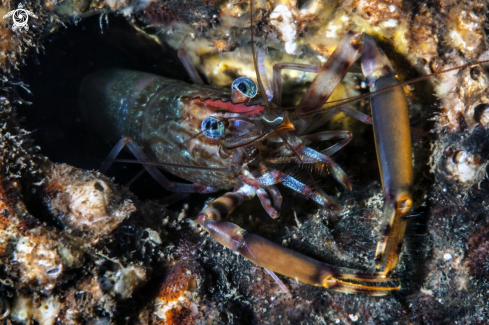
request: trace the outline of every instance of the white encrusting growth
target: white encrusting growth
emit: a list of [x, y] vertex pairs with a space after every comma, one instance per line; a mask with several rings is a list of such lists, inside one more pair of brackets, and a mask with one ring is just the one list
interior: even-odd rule
[[270, 15], [270, 24], [276, 28], [280, 32], [281, 36], [281, 40], [285, 43], [285, 49], [286, 53], [295, 55], [300, 53], [301, 51], [296, 41], [298, 36], [298, 28], [292, 13], [290, 9], [285, 5], [279, 3], [274, 9]]
[[19, 296], [14, 299], [11, 314], [11, 319], [22, 324], [29, 324], [33, 320], [42, 325], [51, 325], [55, 323], [59, 312], [60, 304], [57, 297], [53, 296], [42, 298], [40, 299], [39, 303], [35, 303], [30, 297], [25, 297]]
[[37, 234], [36, 238], [29, 236], [21, 236], [17, 242], [14, 254], [13, 261], [17, 262], [21, 271], [21, 281], [28, 284], [39, 285], [44, 292], [49, 292], [55, 287], [58, 277], [62, 274], [63, 268], [62, 260], [57, 251], [57, 247], [56, 242], [41, 234]]

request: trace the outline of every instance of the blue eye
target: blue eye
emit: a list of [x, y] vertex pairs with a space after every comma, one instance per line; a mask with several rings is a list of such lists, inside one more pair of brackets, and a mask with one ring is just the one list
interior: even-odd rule
[[236, 79], [235, 79], [233, 83], [232, 84], [232, 88], [233, 90], [237, 89], [238, 90], [244, 95], [249, 98], [253, 98], [257, 93], [257, 86], [254, 81], [247, 77], [240, 77]]
[[221, 121], [213, 117], [207, 117], [202, 121], [201, 126], [201, 130], [204, 134], [206, 136], [210, 138], [215, 139], [219, 138], [224, 135], [225, 129], [224, 123]]

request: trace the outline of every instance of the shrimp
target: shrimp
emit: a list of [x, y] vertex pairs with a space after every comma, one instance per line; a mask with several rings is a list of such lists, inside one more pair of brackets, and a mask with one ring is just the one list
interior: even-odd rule
[[[283, 63], [275, 64], [272, 84], [268, 81], [256, 57], [253, 39], [251, 43], [258, 84], [245, 77], [236, 78], [229, 90], [205, 85], [183, 50], [179, 50], [179, 56], [194, 84], [169, 79], [147, 73], [120, 69], [97, 72], [84, 80], [81, 92], [81, 107], [86, 120], [107, 138], [118, 142], [101, 168], [105, 172], [120, 150], [126, 146], [160, 184], [168, 190], [180, 193], [209, 193], [224, 189], [234, 189], [208, 204], [198, 216], [198, 222], [216, 241], [270, 272], [275, 272], [309, 284], [347, 293], [362, 293], [378, 296], [401, 289], [399, 280], [388, 276], [397, 265], [408, 217], [412, 207], [413, 171], [409, 111], [402, 85], [395, 77], [396, 73], [386, 56], [369, 34], [349, 32], [323, 66]], [[316, 202], [320, 206], [329, 209], [337, 209], [338, 205], [334, 199], [319, 190], [312, 177], [310, 186], [270, 166], [277, 163], [322, 164], [345, 189], [351, 190], [352, 186], [347, 175], [330, 156], [351, 141], [351, 133], [347, 131], [329, 131], [304, 135], [312, 128], [324, 123], [342, 112], [366, 124], [373, 124], [375, 143], [385, 201], [382, 226], [375, 255], [375, 272], [367, 272], [325, 264], [249, 232], [225, 219], [244, 201], [258, 196], [264, 208], [273, 219], [279, 217], [282, 197], [276, 185], [281, 184]], [[284, 68], [318, 73], [298, 107], [281, 108], [281, 87], [280, 74]], [[363, 72], [372, 93], [324, 105], [333, 91], [360, 55]], [[371, 96], [372, 117], [346, 107], [347, 102]], [[304, 142], [340, 139], [338, 143], [321, 152], [308, 147]], [[163, 175], [158, 167], [189, 181], [191, 184], [172, 182]], [[482, 61], [455, 68], [457, 69], [487, 62]], [[319, 113], [321, 118], [313, 120]]]

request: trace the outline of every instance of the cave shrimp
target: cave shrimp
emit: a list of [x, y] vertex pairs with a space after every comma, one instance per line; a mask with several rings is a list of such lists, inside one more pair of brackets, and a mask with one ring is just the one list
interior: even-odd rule
[[[198, 222], [215, 240], [259, 266], [305, 283], [347, 293], [362, 293], [379, 296], [401, 289], [400, 281], [388, 276], [396, 266], [401, 249], [408, 216], [412, 208], [413, 168], [408, 104], [401, 84], [395, 77], [396, 73], [385, 55], [369, 34], [349, 32], [323, 66], [281, 63], [275, 65], [271, 92], [267, 89], [265, 77], [258, 67], [253, 40], [251, 42], [258, 84], [245, 77], [236, 79], [229, 90], [205, 85], [182, 49], [179, 55], [194, 84], [169, 79], [147, 73], [127, 70], [111, 70], [98, 72], [84, 80], [81, 92], [81, 105], [87, 120], [106, 137], [118, 142], [102, 168], [106, 170], [119, 151], [126, 146], [162, 186], [171, 191], [183, 193], [209, 193], [224, 189], [234, 189], [208, 204], [198, 215]], [[248, 232], [237, 225], [224, 219], [245, 200], [258, 196], [264, 208], [272, 218], [278, 218], [282, 199], [276, 184], [281, 184], [316, 202], [319, 206], [330, 209], [338, 208], [335, 200], [319, 190], [315, 184], [310, 186], [270, 166], [277, 163], [323, 164], [343, 187], [350, 191], [351, 184], [346, 174], [330, 156], [346, 145], [352, 139], [349, 131], [329, 131], [304, 135], [315, 115], [322, 113], [320, 122], [324, 123], [342, 112], [366, 124], [373, 124], [375, 143], [385, 201], [383, 221], [375, 255], [375, 272], [368, 272], [326, 264]], [[372, 91], [371, 96], [372, 117], [343, 106], [347, 101], [323, 107], [336, 86], [344, 77], [359, 56], [362, 70]], [[281, 108], [281, 89], [280, 72], [284, 69], [318, 72], [316, 77], [298, 107]], [[303, 142], [339, 139], [339, 142], [321, 152], [308, 147]], [[188, 184], [169, 181], [151, 161], [156, 161], [166, 170], [193, 183]]]

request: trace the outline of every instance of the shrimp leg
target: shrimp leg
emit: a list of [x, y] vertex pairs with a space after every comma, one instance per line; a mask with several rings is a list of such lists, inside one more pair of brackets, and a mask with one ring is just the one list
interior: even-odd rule
[[[142, 164], [146, 170], [161, 186], [170, 191], [188, 193], [209, 193], [218, 191], [220, 190], [214, 188], [197, 184], [188, 184], [169, 181], [156, 166], [147, 164]], [[136, 158], [141, 162], [150, 161], [147, 156], [139, 146], [129, 137], [124, 137], [116, 144], [105, 161], [104, 162], [99, 169], [102, 173], [106, 173], [113, 161], [121, 150], [126, 146]]]

